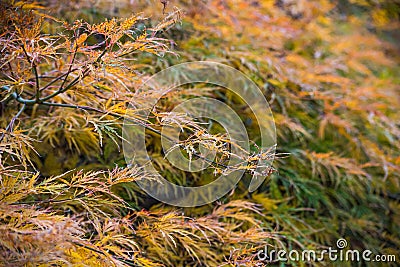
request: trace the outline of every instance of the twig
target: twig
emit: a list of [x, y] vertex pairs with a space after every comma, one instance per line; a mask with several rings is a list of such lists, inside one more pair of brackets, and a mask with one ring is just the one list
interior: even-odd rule
[[[26, 103], [25, 105], [24, 103], [18, 112], [11, 120], [9, 124], [8, 125], [7, 124], [6, 131], [12, 132], [13, 130], [13, 126], [14, 124], [16, 119], [21, 115], [24, 110], [26, 106]], [[5, 132], [3, 132], [1, 137], [0, 138], [0, 142], [2, 141], [5, 135]]]
[[23, 42], [22, 48], [27, 58], [28, 62], [32, 65], [32, 69], [34, 73], [35, 77], [36, 87], [36, 94], [35, 96], [37, 101], [39, 101], [40, 97], [40, 86], [39, 77], [37, 69], [37, 67], [34, 61], [31, 60], [25, 48], [25, 44]]
[[77, 70], [79, 70], [79, 68], [74, 68], [63, 74], [55, 77], [45, 76], [40, 76], [40, 78], [55, 78], [45, 86], [44, 87], [39, 90], [42, 91], [43, 91], [50, 87], [50, 86], [67, 75], [68, 75], [73, 72]]
[[59, 88], [60, 91], [63, 87], [68, 78], [68, 77], [71, 72], [72, 67], [75, 60], [78, 48], [78, 44], [76, 42], [76, 47], [72, 58], [70, 64], [69, 68], [67, 72], [67, 74], [65, 78]]
[[13, 71], [12, 66], [10, 62], [8, 62], [8, 67], [9, 65], [10, 72], [13, 77], [15, 77], [15, 75]]
[[[71, 88], [81, 80], [85, 78], [88, 74], [90, 70], [90, 69], [89, 65], [83, 72], [82, 76], [79, 76], [77, 77], [72, 81], [64, 88], [60, 87], [57, 91], [43, 98], [39, 99], [39, 101], [40, 103], [44, 101], [48, 100], [58, 95], [59, 94], [64, 92], [70, 89]], [[92, 64], [96, 64], [100, 62], [101, 58], [104, 56], [107, 51], [108, 48], [107, 48], [103, 50], [103, 51], [98, 57]]]

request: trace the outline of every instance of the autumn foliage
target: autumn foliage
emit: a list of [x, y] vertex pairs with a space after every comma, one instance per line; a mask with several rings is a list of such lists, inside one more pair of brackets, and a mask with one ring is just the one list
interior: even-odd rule
[[[396, 254], [399, 261], [400, 233], [400, 119], [399, 25], [400, 3], [396, 1], [327, 0], [205, 1], [100, 1], [69, 1], [68, 5], [50, 0], [37, 2], [8, 0], [0, 3], [0, 266], [263, 266], [267, 264], [256, 257], [257, 252], [266, 246], [290, 249], [315, 249], [335, 245], [337, 238], [346, 238], [352, 248], [369, 249], [376, 254]], [[141, 118], [140, 111], [128, 108], [161, 96], [158, 91], [139, 91], [141, 84], [153, 74], [174, 64], [199, 60], [219, 62], [236, 68], [247, 75], [261, 88], [273, 111], [277, 132], [277, 154], [273, 170], [259, 189], [252, 193], [248, 192], [249, 175], [245, 176], [232, 193], [214, 203], [196, 208], [177, 208], [160, 203], [146, 195], [134, 181], [154, 178], [142, 168], [125, 161], [122, 151], [122, 128], [124, 119], [147, 128], [146, 143], [154, 164], [165, 178], [177, 184], [195, 186], [212, 181], [216, 173], [223, 173], [223, 161], [230, 155], [218, 125], [214, 125], [207, 140], [223, 147], [215, 164], [201, 174], [189, 173], [173, 168], [164, 158], [158, 130], [171, 109], [185, 99], [202, 96], [214, 97], [230, 105], [247, 123], [249, 135], [257, 143], [257, 127], [251, 113], [236, 96], [221, 88], [200, 84], [181, 88], [162, 97], [150, 119]], [[188, 121], [177, 116], [176, 120], [188, 131], [196, 133], [205, 124]], [[204, 136], [199, 134], [184, 144], [181, 149], [205, 141]], [[288, 262], [294, 266], [320, 263]]]

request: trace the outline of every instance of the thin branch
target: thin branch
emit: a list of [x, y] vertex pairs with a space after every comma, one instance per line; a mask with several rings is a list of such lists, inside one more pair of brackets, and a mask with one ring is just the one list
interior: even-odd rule
[[[23, 104], [19, 111], [18, 112], [11, 120], [9, 124], [7, 125], [6, 130], [7, 131], [11, 132], [13, 131], [13, 127], [16, 119], [21, 115], [24, 110], [26, 106], [26, 104]], [[5, 132], [3, 132], [1, 137], [0, 138], [0, 142], [2, 141], [5, 135]]]
[[32, 65], [32, 69], [34, 73], [35, 77], [36, 85], [36, 94], [35, 96], [37, 101], [39, 101], [40, 97], [40, 88], [39, 77], [37, 69], [37, 67], [34, 61], [31, 60], [25, 48], [25, 44], [23, 42], [22, 48], [27, 58], [28, 62]]
[[56, 82], [60, 80], [67, 75], [68, 75], [73, 72], [77, 70], [79, 70], [79, 68], [74, 68], [63, 74], [55, 77], [47, 76], [49, 77], [44, 76], [40, 76], [40, 78], [55, 78], [45, 86], [44, 87], [40, 89], [40, 91], [44, 91], [45, 90], [55, 83]]
[[66, 81], [67, 81], [68, 77], [71, 72], [72, 67], [75, 60], [78, 48], [78, 44], [76, 42], [76, 47], [72, 58], [70, 64], [69, 68], [67, 72], [67, 74], [65, 78], [59, 88], [59, 90], [63, 90], [61, 89], [63, 88]]
[[[59, 94], [64, 92], [70, 89], [71, 88], [81, 80], [85, 78], [89, 73], [90, 69], [89, 65], [83, 72], [83, 75], [77, 77], [72, 81], [64, 88], [61, 88], [61, 87], [55, 92], [43, 98], [39, 99], [39, 102], [42, 102], [50, 99], [58, 95]], [[107, 50], [107, 47], [98, 57], [92, 64], [96, 64], [100, 62], [101, 58], [106, 54]]]
[[10, 72], [12, 76], [12, 77], [16, 77], [13, 70], [12, 66], [10, 62], [8, 62], [8, 67], [9, 65]]
[[42, 102], [50, 99], [70, 89], [71, 88], [81, 80], [85, 78], [88, 74], [90, 69], [89, 68], [89, 67], [85, 69], [82, 76], [79, 76], [77, 77], [72, 81], [64, 88], [60, 88], [55, 92], [47, 96], [40, 99], [39, 102]]

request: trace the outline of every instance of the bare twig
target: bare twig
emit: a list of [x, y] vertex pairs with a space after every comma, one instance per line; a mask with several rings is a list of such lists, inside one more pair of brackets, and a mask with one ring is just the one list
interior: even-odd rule
[[[68, 90], [74, 86], [76, 84], [83, 79], [88, 75], [90, 71], [90, 67], [89, 66], [84, 70], [82, 75], [77, 77], [72, 81], [64, 88], [60, 87], [57, 91], [43, 98], [39, 99], [39, 103], [50, 99], [58, 95], [59, 94], [64, 92]], [[96, 64], [100, 62], [102, 57], [105, 55], [108, 49], [109, 48], [105, 48], [103, 51], [92, 64]]]
[[39, 78], [53, 78], [53, 80], [47, 84], [47, 85], [40, 89], [40, 91], [44, 91], [45, 90], [55, 83], [60, 80], [64, 77], [70, 74], [75, 71], [79, 70], [79, 68], [76, 68], [72, 69], [65, 73], [61, 75], [54, 77], [39, 76]]
[[28, 62], [32, 65], [32, 69], [34, 73], [35, 77], [36, 87], [36, 92], [35, 96], [37, 101], [39, 101], [40, 97], [40, 86], [39, 77], [37, 69], [37, 67], [34, 61], [31, 60], [25, 48], [25, 44], [23, 44], [22, 47], [23, 50], [25, 55], [26, 55]]
[[68, 77], [71, 72], [72, 67], [75, 60], [78, 48], [78, 45], [76, 44], [75, 50], [72, 57], [69, 68], [67, 72], [67, 74], [65, 78], [59, 88], [60, 91], [63, 87], [68, 78]]

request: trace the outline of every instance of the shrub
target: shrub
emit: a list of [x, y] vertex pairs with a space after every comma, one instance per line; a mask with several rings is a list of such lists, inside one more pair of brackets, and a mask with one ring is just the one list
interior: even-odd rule
[[[284, 248], [313, 249], [334, 245], [339, 236], [346, 238], [353, 248], [370, 249], [377, 254], [398, 254], [400, 131], [398, 106], [399, 72], [397, 47], [391, 43], [392, 31], [398, 27], [397, 13], [392, 11], [397, 4], [383, 1], [380, 5], [366, 1], [309, 1], [180, 1], [180, 10], [167, 1], [155, 6], [143, 1], [127, 3], [117, 1], [113, 10], [105, 1], [93, 7], [87, 1], [71, 2], [67, 8], [54, 1], [45, 2], [7, 1], [1, 3], [0, 14], [1, 73], [0, 160], [0, 264], [5, 265], [171, 266], [263, 266], [255, 254], [266, 245]], [[200, 176], [173, 169], [164, 161], [159, 135], [163, 120], [181, 100], [205, 95], [223, 100], [251, 122], [251, 115], [237, 97], [220, 88], [201, 85], [182, 88], [164, 96], [149, 120], [142, 117], [139, 110], [129, 108], [159, 96], [159, 91], [139, 91], [140, 85], [153, 73], [175, 63], [195, 60], [210, 60], [224, 63], [244, 72], [263, 90], [273, 110], [278, 133], [278, 157], [274, 166], [277, 171], [254, 193], [247, 192], [247, 177], [227, 196], [215, 203], [199, 207], [180, 209], [162, 204], [146, 196], [134, 183], [141, 179], [155, 179], [140, 166], [127, 166], [121, 151], [123, 119], [147, 128], [146, 141], [155, 165], [166, 179], [180, 184], [197, 185], [214, 178], [212, 173], [220, 171], [227, 151], [221, 149], [211, 171]], [[197, 142], [213, 142], [229, 146], [219, 134], [208, 133], [209, 140], [200, 135], [183, 143], [182, 148]], [[199, 133], [203, 123], [176, 116], [176, 120], [190, 133]], [[125, 16], [128, 10], [141, 10], [153, 16], [149, 19], [140, 14]], [[249, 135], [256, 135], [256, 125], [249, 123]]]

